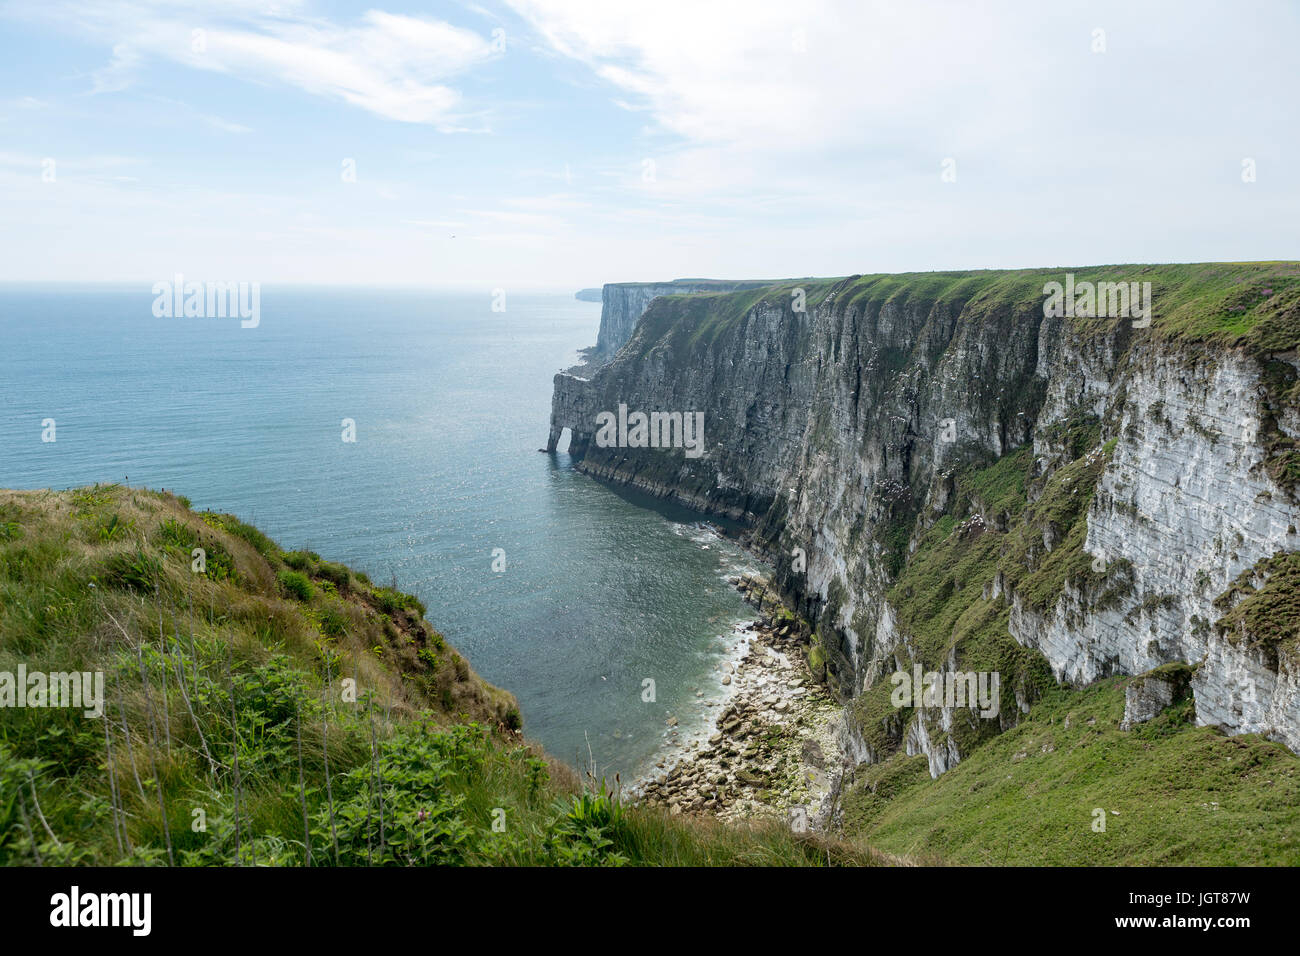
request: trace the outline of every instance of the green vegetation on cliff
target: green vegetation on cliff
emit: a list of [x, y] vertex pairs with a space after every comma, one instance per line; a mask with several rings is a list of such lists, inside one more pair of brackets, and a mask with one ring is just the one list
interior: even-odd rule
[[[1107, 575], [1093, 570], [1093, 558], [1084, 551], [1087, 506], [1106, 459], [1106, 449], [1096, 443], [1096, 425], [1081, 421], [1074, 424], [1065, 456], [1075, 455], [1043, 478], [1033, 479], [1034, 455], [1028, 446], [1014, 450], [986, 467], [968, 467], [953, 474], [953, 494], [945, 513], [917, 535], [916, 546], [898, 570], [886, 598], [896, 613], [898, 627], [911, 638], [912, 655], [899, 663], [904, 671], [919, 663], [925, 671], [941, 670], [952, 657], [958, 670], [1000, 673], [1003, 713], [1015, 713], [1018, 699], [1033, 700], [1054, 683], [1044, 657], [1014, 640], [1009, 633], [1010, 597], [1013, 593], [1032, 607], [1047, 608], [1054, 604], [1068, 580], [1096, 587]], [[878, 756], [898, 748], [906, 722], [889, 703], [889, 683], [880, 681], [852, 703], [855, 719]], [[970, 719], [951, 728], [961, 756], [998, 731], [996, 722]]]
[[1283, 746], [1252, 734], [1226, 737], [1213, 728], [1192, 726], [1189, 701], [1128, 733], [1117, 729], [1124, 710], [1124, 685], [1135, 678], [1111, 678], [1079, 690], [1050, 688], [1016, 727], [987, 741], [936, 780], [930, 778], [925, 757], [897, 753], [882, 763], [860, 767], [844, 798], [846, 831], [882, 851], [932, 862], [983, 865], [1300, 865], [1300, 760]]
[[854, 864], [874, 862], [870, 854], [770, 825], [739, 829], [618, 804], [602, 785], [578, 776], [523, 740], [514, 699], [483, 681], [427, 621], [421, 601], [308, 551], [283, 551], [260, 531], [230, 515], [196, 512], [171, 495], [113, 485], [67, 491], [0, 492], [0, 674], [103, 672], [103, 717], [87, 717], [83, 707], [5, 705], [0, 711], [0, 864], [426, 865], [443, 864], [595, 865]]
[[1253, 645], [1263, 645], [1275, 653], [1284, 647], [1294, 653], [1300, 643], [1300, 553], [1286, 552], [1262, 560], [1254, 567], [1242, 573], [1229, 589], [1215, 601], [1217, 606], [1227, 612], [1216, 624], [1228, 631], [1233, 640], [1244, 640]]
[[[1300, 762], [1287, 748], [1250, 734], [1232, 738], [1192, 725], [1193, 703], [1180, 699], [1135, 731], [1118, 731], [1125, 695], [1113, 679], [1085, 689], [1057, 685], [1045, 656], [1013, 638], [1049, 643], [1075, 629], [1086, 669], [1052, 645], [1053, 661], [1074, 673], [1109, 674], [1128, 665], [1110, 644], [1110, 619], [1090, 635], [1088, 615], [1126, 609], [1122, 624], [1150, 649], [1180, 604], [1180, 595], [1158, 591], [1126, 556], [1088, 551], [1090, 507], [1138, 521], [1124, 482], [1108, 483], [1105, 501], [1096, 501], [1098, 483], [1120, 444], [1139, 435], [1142, 415], [1171, 424], [1180, 377], [1190, 405], [1203, 400], [1189, 381], [1211, 381], [1222, 359], [1224, 379], [1259, 371], [1261, 389], [1245, 388], [1240, 411], [1207, 424], [1187, 413], [1185, 426], [1219, 452], [1240, 417], [1244, 444], [1264, 449], [1260, 470], [1290, 492], [1300, 483], [1300, 444], [1291, 434], [1300, 382], [1292, 353], [1300, 344], [1300, 262], [1250, 262], [921, 273], [788, 281], [726, 294], [662, 297], [649, 307], [625, 351], [591, 381], [593, 408], [625, 396], [710, 410], [711, 452], [698, 463], [649, 452], [586, 450], [584, 468], [617, 481], [651, 479], [656, 490], [724, 514], [753, 516], [753, 538], [773, 559], [782, 593], [806, 616], [812, 670], [847, 698], [849, 731], [867, 752], [845, 797], [845, 836], [888, 852], [950, 862], [1199, 863], [1295, 862], [1292, 810], [1269, 803], [1275, 796], [1294, 802], [1290, 782]], [[1298, 576], [1295, 555], [1278, 555], [1242, 574], [1212, 614], [1191, 613], [1184, 626], [1201, 637], [1215, 626], [1270, 661], [1295, 650]], [[1002, 694], [998, 718], [979, 719], [971, 709], [894, 705], [891, 671], [997, 672]], [[1093, 285], [1095, 314], [1045, 314], [1048, 284]], [[1095, 734], [1071, 729], [1068, 759], [1061, 745], [1025, 737], [1077, 707]], [[1109, 315], [1131, 284], [1150, 285], [1150, 310]], [[1124, 839], [1090, 843], [1092, 811], [1102, 806]], [[1186, 816], [1194, 806], [1240, 808], [1207, 823]], [[1104, 796], [1130, 790], [1148, 802], [1141, 813]], [[1171, 836], [1170, 819], [1191, 820], [1188, 839]], [[1233, 845], [1227, 835], [1248, 822], [1257, 832]], [[949, 790], [968, 773], [981, 775], [968, 791]], [[1187, 462], [1196, 483], [1207, 462], [1199, 456]], [[1124, 548], [1130, 538], [1108, 534], [1094, 539]], [[818, 564], [793, 561], [817, 551]]]
[[[931, 749], [941, 752], [951, 734], [962, 760], [934, 780], [925, 755], [909, 756], [902, 747], [905, 730], [920, 712], [891, 705], [891, 682], [881, 679], [850, 703], [853, 719], [875, 760], [856, 769], [845, 788], [843, 834], [888, 854], [939, 863], [1037, 865], [1223, 865], [1300, 863], [1300, 756], [1256, 734], [1227, 737], [1215, 728], [1194, 726], [1194, 702], [1186, 697], [1130, 732], [1120, 731], [1127, 684], [1144, 678], [1109, 678], [1083, 688], [1056, 685], [1042, 655], [1009, 636], [1010, 595], [1040, 612], [1053, 608], [1067, 583], [1101, 607], [1131, 586], [1128, 563], [1086, 553], [1087, 509], [1113, 443], [1100, 444], [1097, 422], [1081, 418], [1061, 425], [1062, 462], [1036, 479], [1034, 455], [1025, 446], [987, 465], [956, 470], [946, 511], [919, 536], [887, 595], [912, 655], [900, 664], [939, 671], [952, 656], [958, 670], [995, 671], [1002, 675], [1001, 713], [1015, 725], [1005, 730], [995, 721], [978, 721], [960, 708], [948, 732], [927, 714]], [[1298, 556], [1283, 553], [1244, 573], [1222, 598], [1220, 626], [1252, 643], [1273, 647], [1296, 640]], [[1017, 698], [1033, 702], [1027, 715], [1020, 712]], [[1185, 676], [1186, 663], [1161, 668]]]
[[[662, 297], [650, 306], [637, 332], [645, 349], [665, 342], [691, 346], [716, 340], [723, 330], [737, 326], [761, 302], [791, 313], [796, 290], [803, 290], [807, 310], [832, 302], [836, 311], [853, 308], [864, 314], [876, 314], [885, 306], [929, 312], [937, 308], [961, 314], [963, 322], [977, 324], [999, 316], [1043, 313], [1045, 283], [1064, 283], [1067, 272], [1079, 283], [1151, 283], [1152, 319], [1149, 328], [1134, 330], [1136, 335], [1169, 341], [1247, 346], [1262, 352], [1283, 351], [1300, 347], [1300, 262], [1265, 262], [1173, 264], [1122, 264], [1084, 267], [877, 274], [841, 278], [788, 281], [732, 293]], [[1115, 325], [1116, 318], [1076, 316], [1068, 320], [1083, 332]]]

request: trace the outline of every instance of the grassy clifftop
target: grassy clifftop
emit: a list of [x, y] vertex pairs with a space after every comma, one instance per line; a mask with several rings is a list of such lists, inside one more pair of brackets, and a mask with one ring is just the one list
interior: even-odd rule
[[419, 600], [310, 552], [283, 550], [255, 528], [230, 515], [192, 511], [184, 498], [113, 485], [67, 491], [0, 492], [0, 674], [103, 673], [102, 717], [86, 717], [87, 706], [0, 706], [0, 864], [318, 865], [871, 863], [872, 855], [770, 826], [739, 829], [619, 805], [598, 782], [587, 784], [523, 739], [514, 698], [483, 681], [428, 622]]
[[[1272, 262], [1113, 265], [1040, 269], [880, 274], [821, 279], [789, 280], [728, 293], [660, 297], [642, 319], [641, 347], [649, 348], [662, 338], [686, 346], [714, 340], [724, 330], [740, 322], [757, 305], [767, 302], [790, 313], [795, 289], [802, 289], [808, 311], [830, 300], [837, 311], [853, 307], [872, 314], [887, 304], [929, 311], [940, 305], [958, 310], [966, 321], [981, 322], [1012, 316], [1042, 314], [1045, 283], [1064, 283], [1069, 272], [1077, 283], [1151, 283], [1152, 323], [1141, 334], [1168, 341], [1240, 345], [1264, 351], [1283, 351], [1300, 347], [1300, 262]], [[1080, 329], [1098, 329], [1116, 319], [1078, 316], [1070, 319]]]

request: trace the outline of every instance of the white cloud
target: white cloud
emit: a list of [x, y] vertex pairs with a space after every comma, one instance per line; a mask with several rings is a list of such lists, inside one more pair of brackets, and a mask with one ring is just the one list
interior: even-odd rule
[[502, 205], [531, 210], [561, 212], [591, 208], [591, 203], [571, 194], [554, 194], [547, 195], [516, 197], [506, 197], [501, 200]]
[[490, 44], [475, 34], [444, 23], [371, 11], [365, 15], [362, 28], [343, 28], [296, 24], [271, 34], [240, 30], [209, 30], [206, 52], [182, 57], [193, 65], [263, 80], [278, 80], [315, 94], [337, 98], [381, 116], [404, 122], [446, 125], [460, 101], [459, 93], [441, 81], [491, 57]]
[[[907, 165], [930, 172], [945, 155], [980, 144], [1004, 118], [1027, 114], [1038, 92], [1031, 77], [1041, 62], [1055, 55], [1043, 41], [1043, 24], [1032, 17], [994, 16], [978, 5], [950, 3], [908, 4], [806, 0], [798, 4], [679, 0], [617, 5], [594, 0], [507, 0], [557, 52], [584, 63], [609, 86], [612, 104], [647, 113], [654, 131], [629, 146], [640, 151], [617, 176], [624, 188], [660, 198], [749, 203], [757, 197], [845, 197], [845, 190]], [[642, 159], [656, 161], [654, 184], [642, 183]]]
[[[1133, 259], [1190, 259], [1219, 247], [1221, 258], [1235, 258], [1225, 222], [1278, 256], [1296, 253], [1279, 212], [1298, 201], [1293, 177], [1273, 179], [1274, 205], [1253, 202], [1236, 177], [1239, 157], [1300, 151], [1296, 128], [1281, 121], [1295, 93], [1296, 7], [1278, 0], [1262, 0], [1249, 13], [1207, 2], [1133, 4], [1108, 0], [977, 4], [942, 0], [801, 0], [800, 4], [731, 0], [670, 0], [614, 4], [598, 0], [507, 0], [554, 52], [585, 65], [607, 88], [610, 104], [644, 112], [651, 128], [591, 165], [605, 184], [595, 189], [627, 218], [631, 207], [703, 212], [739, 251], [709, 249], [710, 262], [752, 262], [733, 274], [858, 271], [880, 267], [933, 268]], [[657, 236], [680, 245], [702, 235], [677, 228]], [[941, 162], [955, 158], [958, 182], [941, 182]], [[1093, 29], [1106, 29], [1107, 52], [1092, 52]], [[642, 181], [643, 159], [655, 161], [654, 182]]]
[[370, 10], [351, 26], [307, 15], [298, 3], [275, 15], [265, 14], [262, 4], [213, 2], [187, 5], [139, 0], [105, 3], [66, 0], [60, 3], [11, 3], [3, 9], [9, 15], [39, 19], [81, 30], [112, 45], [111, 63], [92, 74], [92, 92], [114, 92], [127, 88], [147, 58], [160, 59], [270, 85], [282, 84], [346, 103], [395, 121], [433, 125], [445, 130], [464, 129], [460, 93], [446, 82], [495, 56], [491, 42], [477, 33], [436, 19]]
[[245, 125], [226, 120], [218, 116], [207, 114], [200, 114], [203, 121], [212, 127], [223, 132], [238, 134], [242, 134], [251, 132], [252, 128]]
[[[1278, 0], [1258, 0], [1249, 15], [1201, 0], [1133, 4], [1125, 0], [872, 3], [868, 0], [504, 0], [522, 15], [489, 19], [510, 31], [509, 59], [481, 85], [495, 96], [492, 142], [425, 134], [483, 124], [467, 84], [494, 54], [482, 21], [476, 34], [419, 14], [335, 12], [342, 3], [242, 0], [0, 0], [0, 16], [22, 16], [93, 41], [100, 70], [82, 79], [104, 91], [127, 84], [195, 99], [205, 107], [142, 111], [110, 94], [70, 103], [56, 95], [81, 44], [0, 101], [7, 154], [0, 154], [0, 201], [27, 228], [3, 250], [3, 274], [26, 277], [164, 275], [176, 270], [326, 281], [571, 280], [578, 284], [669, 275], [782, 276], [908, 269], [1296, 257], [1300, 188], [1287, 159], [1300, 153], [1300, 129], [1291, 122], [1299, 9]], [[322, 160], [314, 137], [374, 115], [421, 127], [390, 126], [365, 157], [359, 182], [342, 184], [333, 154]], [[80, 141], [86, 153], [126, 152], [150, 158], [137, 169], [59, 156], [57, 185], [40, 180], [43, 150], [71, 150]], [[186, 135], [176, 155], [151, 149], [157, 124], [261, 133], [256, 142]], [[289, 144], [267, 135], [289, 110], [306, 135]], [[268, 96], [220, 98], [236, 82], [255, 82]], [[1259, 159], [1259, 182], [1242, 185], [1240, 161]], [[1108, 52], [1091, 54], [1092, 29], [1107, 30]], [[944, 157], [957, 159], [958, 182], [939, 180]], [[642, 181], [644, 158], [657, 164], [654, 182]], [[316, 97], [315, 110], [300, 110], [298, 91]], [[105, 124], [82, 124], [92, 110]]]
[[139, 54], [126, 43], [120, 43], [113, 45], [112, 58], [108, 65], [92, 73], [92, 93], [108, 93], [121, 91], [129, 86], [140, 61]]
[[[596, 0], [508, 0], [557, 51], [583, 62], [624, 94], [614, 102], [649, 110], [662, 127], [695, 143], [727, 144], [767, 137], [769, 148], [800, 149], [865, 138], [856, 121], [868, 115], [883, 114], [904, 97], [914, 107], [940, 95], [952, 103], [951, 76], [974, 64], [997, 70], [990, 60], [989, 42], [1010, 46], [1016, 38], [1005, 34], [1005, 25], [972, 6], [946, 5], [942, 16], [910, 16], [889, 3], [855, 3], [809, 0], [796, 4], [762, 4], [732, 0], [664, 0], [654, 3], [612, 4]], [[943, 69], [934, 69], [933, 55], [942, 50]], [[927, 113], [946, 104], [934, 103]]]

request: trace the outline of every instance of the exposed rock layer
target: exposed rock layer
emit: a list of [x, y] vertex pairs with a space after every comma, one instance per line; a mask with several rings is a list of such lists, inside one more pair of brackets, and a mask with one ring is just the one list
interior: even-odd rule
[[[1259, 731], [1300, 752], [1300, 673], [1294, 644], [1298, 621], [1281, 622], [1282, 640], [1220, 625], [1230, 584], [1277, 553], [1300, 550], [1300, 511], [1294, 491], [1295, 441], [1300, 434], [1295, 378], [1300, 279], [1295, 263], [1222, 266], [1126, 267], [1074, 271], [1089, 278], [1152, 281], [1157, 321], [1148, 329], [1125, 318], [1044, 317], [1042, 286], [1062, 272], [928, 274], [808, 281], [728, 294], [669, 295], [661, 286], [606, 287], [601, 341], [617, 353], [588, 376], [557, 375], [549, 448], [570, 428], [571, 452], [585, 472], [747, 522], [776, 565], [779, 585], [816, 627], [830, 680], [846, 702], [879, 688], [886, 675], [920, 662], [931, 671], [967, 671], [973, 639], [935, 650], [901, 620], [891, 589], [922, 556], [922, 537], [940, 519], [961, 519], [960, 534], [1022, 532], [1015, 517], [991, 512], [959, 489], [961, 477], [1019, 449], [1031, 450], [1025, 496], [1076, 495], [1087, 533], [1074, 537], [1049, 514], [1030, 529], [1042, 541], [1012, 555], [1028, 577], [997, 572], [943, 586], [978, 589], [989, 615], [1004, 614], [1000, 634], [1040, 653], [1056, 679], [1083, 683], [1111, 673], [1140, 673], [1175, 660], [1199, 665], [1192, 680], [1197, 720], [1235, 733]], [[936, 776], [991, 731], [1011, 725], [1033, 703], [1033, 681], [1004, 679], [1006, 704], [988, 726], [972, 721], [970, 709], [943, 704], [891, 711], [851, 707], [843, 745], [860, 760], [878, 760], [896, 748], [926, 755]], [[598, 446], [595, 417], [622, 404], [635, 411], [705, 412], [705, 455], [693, 460], [677, 449]], [[1093, 447], [1070, 447], [1087, 424]], [[1054, 578], [1040, 572], [1055, 562], [1065, 568]]]
[[679, 279], [661, 283], [612, 283], [604, 285], [602, 295], [602, 318], [594, 357], [601, 361], [611, 358], [630, 339], [636, 323], [655, 298], [665, 295], [685, 294], [701, 292], [723, 292], [766, 285], [760, 281], [729, 282], [705, 279]]

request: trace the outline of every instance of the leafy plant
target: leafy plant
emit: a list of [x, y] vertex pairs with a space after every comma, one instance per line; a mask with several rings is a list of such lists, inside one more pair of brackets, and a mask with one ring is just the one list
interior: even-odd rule
[[622, 836], [624, 812], [616, 794], [607, 787], [606, 780], [602, 777], [596, 791], [587, 790], [575, 797], [567, 813], [551, 827], [548, 837], [547, 849], [553, 864], [567, 866], [623, 866], [629, 862], [627, 857], [614, 849], [616, 837]]
[[122, 521], [117, 514], [113, 514], [98, 530], [99, 541], [108, 542], [120, 539], [135, 530], [135, 523], [133, 519]]
[[168, 518], [162, 522], [155, 537], [162, 546], [171, 546], [181, 549], [191, 549], [199, 543], [199, 535], [187, 525], [175, 519]]
[[[477, 773], [492, 750], [478, 725], [462, 725], [440, 732], [422, 724], [391, 739], [373, 763], [360, 766], [335, 780], [333, 806], [320, 809], [314, 820], [313, 842], [337, 857], [338, 865], [443, 865], [464, 863], [478, 834], [466, 818], [465, 796], [452, 791], [452, 783]], [[382, 790], [376, 792], [376, 780], [382, 780]]]
[[112, 586], [144, 592], [153, 592], [158, 587], [163, 571], [162, 561], [138, 548], [135, 552], [130, 552], [114, 554], [104, 562], [103, 581]]

